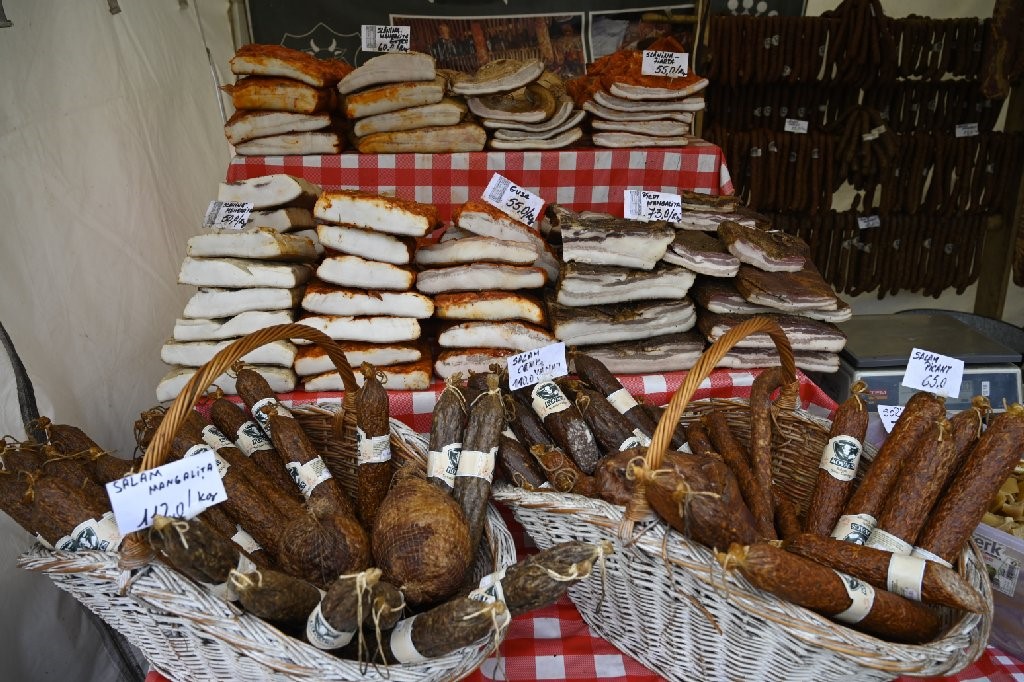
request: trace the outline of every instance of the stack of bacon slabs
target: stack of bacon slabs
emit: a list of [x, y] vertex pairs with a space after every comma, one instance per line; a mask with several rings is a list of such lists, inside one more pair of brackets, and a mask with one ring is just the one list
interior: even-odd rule
[[447, 378], [457, 372], [464, 373], [486, 371], [492, 363], [504, 365], [508, 356], [556, 342], [550, 331], [544, 308], [535, 292], [557, 277], [558, 259], [538, 231], [481, 201], [470, 201], [455, 210], [453, 226], [448, 228], [438, 241], [417, 250], [416, 262], [421, 267], [415, 287], [422, 293], [434, 296], [435, 316], [444, 321], [437, 338], [441, 350], [434, 367], [438, 377]]
[[[189, 239], [185, 257], [179, 272], [178, 283], [198, 286], [199, 290], [186, 304], [182, 317], [176, 321], [172, 338], [161, 348], [161, 359], [173, 367], [158, 385], [157, 394], [160, 401], [173, 399], [198, 368], [211, 360], [215, 354], [239, 338], [270, 326], [294, 322], [296, 308], [317, 256], [318, 243], [300, 232], [283, 232], [276, 226], [262, 226], [260, 215], [308, 214], [321, 188], [299, 178], [283, 175], [272, 175], [220, 186], [218, 200], [254, 204], [249, 226], [239, 229], [208, 230]], [[277, 391], [291, 391], [297, 382], [292, 367], [297, 353], [297, 347], [289, 341], [276, 341], [253, 351], [242, 359], [267, 378]], [[223, 377], [216, 382], [225, 393], [234, 393], [234, 381]]]
[[[579, 107], [591, 113], [592, 142], [595, 146], [618, 147], [685, 146], [691, 133], [694, 113], [704, 109], [703, 90], [709, 82], [690, 71], [689, 75], [677, 77], [642, 75], [643, 52], [639, 50], [624, 49], [598, 59], [590, 68], [587, 75], [570, 81], [567, 88]], [[687, 51], [673, 37], [664, 37], [652, 44], [648, 49], [678, 52]]]
[[478, 125], [466, 121], [467, 105], [459, 99], [448, 97], [448, 80], [436, 71], [434, 58], [430, 55], [416, 52], [392, 52], [371, 58], [340, 81], [337, 88], [343, 99], [341, 107], [345, 116], [354, 121], [352, 131], [358, 151], [365, 153], [450, 153], [482, 150], [486, 139], [485, 131]]
[[[436, 208], [430, 205], [353, 190], [324, 191], [314, 208], [318, 236], [326, 251], [316, 270], [316, 278], [307, 287], [301, 303], [304, 313], [299, 322], [320, 330], [340, 343], [351, 366], [358, 367], [363, 361], [375, 365], [386, 376], [388, 388], [398, 390], [422, 390], [429, 386], [431, 378], [431, 355], [420, 341], [422, 333], [420, 320], [430, 318], [435, 308], [431, 298], [413, 290], [416, 274], [413, 264], [416, 248], [415, 240], [434, 230], [438, 223]], [[320, 349], [305, 344], [299, 352], [294, 366], [307, 391], [344, 391], [340, 375]]]
[[342, 61], [318, 59], [303, 52], [276, 45], [249, 44], [241, 47], [230, 61], [231, 71], [240, 78], [235, 84], [223, 87], [231, 96], [236, 111], [225, 125], [225, 136], [239, 155], [332, 154], [339, 153], [343, 148], [343, 139], [332, 124], [331, 114], [336, 108], [338, 97], [334, 85], [353, 68]]

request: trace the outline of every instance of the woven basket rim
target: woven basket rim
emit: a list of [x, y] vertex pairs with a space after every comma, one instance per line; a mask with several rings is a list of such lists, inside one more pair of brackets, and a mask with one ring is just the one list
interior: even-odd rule
[[[964, 614], [936, 640], [922, 644], [905, 644], [890, 642], [839, 624], [823, 616], [754, 587], [737, 571], [724, 571], [714, 559], [712, 550], [687, 538], [652, 514], [634, 527], [632, 536], [624, 542], [619, 538], [617, 551], [631, 552], [639, 561], [655, 561], [660, 565], [682, 571], [723, 593], [736, 608], [768, 621], [794, 637], [816, 647], [826, 646], [845, 655], [862, 667], [902, 674], [941, 674], [921, 666], [922, 658], [942, 662], [964, 649], [958, 642], [966, 637], [974, 648], [958, 667], [946, 670], [945, 674], [956, 672], [978, 658], [984, 649], [992, 623], [992, 593], [986, 574], [980, 570], [984, 560], [973, 541], [963, 550], [960, 560], [961, 572], [978, 584], [989, 607], [985, 614]], [[530, 491], [506, 484], [495, 486], [493, 497], [519, 513], [521, 509], [564, 517], [605, 529], [616, 536], [626, 512], [625, 506], [576, 494], [547, 491]], [[779, 419], [795, 419], [827, 433], [831, 421], [798, 408], [779, 414]], [[747, 400], [714, 398], [692, 401], [683, 415], [693, 415], [697, 409], [713, 406], [749, 407]], [[866, 442], [865, 457], [870, 460], [878, 450]]]
[[[246, 656], [270, 672], [296, 680], [387, 680], [395, 681], [421, 679], [428, 675], [437, 680], [461, 679], [477, 668], [504, 638], [507, 628], [457, 651], [417, 664], [394, 664], [377, 669], [370, 665], [364, 673], [358, 662], [339, 658], [283, 633], [279, 629], [236, 606], [211, 595], [195, 582], [161, 562], [154, 561], [134, 575], [128, 593], [147, 608], [183, 618], [198, 631], [231, 647], [236, 655]], [[79, 597], [61, 578], [71, 575], [90, 580], [92, 591], [110, 594], [118, 590], [118, 581], [123, 578], [118, 552], [92, 550], [71, 552], [50, 549], [37, 542], [18, 558], [19, 568], [48, 574], [61, 588]], [[495, 562], [502, 569], [516, 562], [516, 553], [512, 536], [493, 502], [488, 505], [487, 532]], [[402, 422], [391, 418], [391, 432], [421, 458], [427, 449], [427, 440]], [[131, 633], [125, 632], [129, 639], [138, 645]], [[451, 677], [456, 669], [463, 669], [457, 677]], [[173, 592], [166, 587], [168, 583], [176, 586]], [[475, 663], [466, 670], [467, 662]]]

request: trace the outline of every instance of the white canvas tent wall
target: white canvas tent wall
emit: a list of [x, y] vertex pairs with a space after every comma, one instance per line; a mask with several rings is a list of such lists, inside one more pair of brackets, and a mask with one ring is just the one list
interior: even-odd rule
[[[233, 47], [226, 0], [120, 0], [121, 14], [110, 15], [106, 0], [2, 0], [13, 27], [0, 30], [0, 315], [41, 394], [40, 407], [57, 421], [79, 425], [103, 445], [127, 456], [133, 449], [131, 424], [140, 411], [154, 405], [154, 387], [165, 371], [158, 352], [191, 290], [174, 284], [187, 238], [198, 231], [202, 214], [230, 162], [207, 58], [192, 2], [197, 2], [203, 30], [222, 75]], [[113, 680], [116, 673], [97, 652], [96, 639], [79, 615], [44, 578], [14, 569], [14, 559], [31, 541], [5, 517], [0, 518], [0, 663], [4, 680]], [[948, 2], [885, 2], [889, 11], [982, 16], [991, 12], [992, 1]], [[9, 371], [0, 363], [0, 432], [22, 437]], [[970, 311], [974, 295], [947, 296], [932, 305]], [[1024, 297], [1011, 296], [1005, 318], [1018, 325], [1024, 320]], [[904, 296], [885, 300], [887, 311], [922, 306], [920, 297]], [[809, 13], [817, 13], [839, 3], [811, 0]], [[871, 311], [874, 299], [853, 302], [857, 312]]]

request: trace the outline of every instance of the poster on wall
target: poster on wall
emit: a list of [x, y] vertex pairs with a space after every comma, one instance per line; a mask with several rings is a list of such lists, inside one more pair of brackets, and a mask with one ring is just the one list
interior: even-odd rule
[[588, 62], [624, 47], [643, 47], [659, 36], [672, 34], [689, 50], [699, 0], [656, 6], [642, 0], [508, 0], [496, 1], [464, 0], [444, 2], [428, 0], [390, 0], [385, 7], [375, 3], [340, 3], [334, 0], [248, 0], [253, 42], [280, 45], [304, 51], [321, 58], [343, 59], [356, 67], [377, 54], [362, 51], [360, 38], [362, 25], [410, 26], [411, 34], [410, 49], [434, 55], [438, 67], [470, 72], [492, 59], [541, 59], [549, 69], [567, 78], [584, 74]]

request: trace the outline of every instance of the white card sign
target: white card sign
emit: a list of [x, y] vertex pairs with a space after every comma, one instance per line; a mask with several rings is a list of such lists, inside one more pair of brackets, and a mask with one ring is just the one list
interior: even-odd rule
[[786, 118], [784, 124], [784, 131], [791, 133], [804, 134], [808, 133], [809, 127], [809, 122], [806, 120], [794, 119]]
[[528, 225], [532, 225], [536, 222], [545, 203], [543, 199], [529, 191], [518, 186], [508, 179], [495, 172], [482, 196], [485, 201], [515, 219]]
[[372, 52], [409, 52], [411, 43], [411, 28], [407, 26], [394, 26], [362, 25], [362, 50]]
[[884, 405], [878, 404], [878, 414], [881, 420], [883, 427], [887, 433], [891, 433], [893, 427], [905, 408], [899, 405]]
[[680, 195], [660, 192], [654, 192], [643, 190], [624, 190], [624, 218], [633, 220], [678, 222], [682, 220], [682, 204]]
[[567, 375], [568, 369], [565, 353], [565, 344], [560, 342], [511, 356], [506, 360], [509, 373], [509, 388], [513, 390], [536, 384], [544, 380], [548, 380]]
[[880, 216], [876, 215], [872, 215], [868, 216], [861, 216], [857, 218], [858, 227], [863, 230], [864, 229], [877, 228], [881, 226]]
[[212, 449], [206, 448], [202, 453], [134, 474], [105, 484], [118, 527], [125, 534], [152, 526], [154, 516], [159, 515], [180, 518], [191, 518], [213, 505], [224, 501], [227, 497]]
[[918, 390], [922, 390], [945, 396], [954, 397], [959, 395], [964, 369], [964, 361], [955, 358], [920, 349], [913, 348], [903, 380], [902, 385]]
[[215, 200], [210, 203], [204, 218], [203, 227], [213, 229], [243, 229], [247, 223], [253, 207], [253, 203], [233, 202], [224, 202]]
[[955, 126], [955, 137], [959, 138], [966, 137], [972, 137], [980, 135], [978, 123], [965, 123], [963, 124], [959, 124]]
[[661, 51], [655, 50], [643, 50], [641, 75], [653, 76], [680, 77], [688, 75], [689, 67], [689, 54], [684, 52]]

